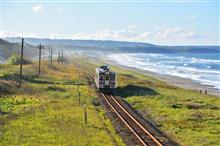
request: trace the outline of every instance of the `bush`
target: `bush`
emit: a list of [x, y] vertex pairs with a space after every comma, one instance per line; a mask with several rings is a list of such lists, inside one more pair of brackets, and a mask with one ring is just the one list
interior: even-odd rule
[[[12, 55], [12, 56], [8, 58], [8, 64], [15, 65], [17, 65], [21, 63], [21, 59], [20, 56], [19, 56], [15, 54]], [[23, 59], [23, 64], [30, 64], [31, 62], [25, 59]]]

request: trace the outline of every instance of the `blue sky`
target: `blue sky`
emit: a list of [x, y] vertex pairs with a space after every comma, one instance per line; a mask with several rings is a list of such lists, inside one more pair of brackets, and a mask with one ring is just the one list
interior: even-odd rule
[[220, 43], [219, 37], [220, 33], [219, 26], [219, 1], [190, 1], [186, 2], [170, 1], [161, 0], [156, 2], [150, 1], [141, 1], [135, 2], [130, 0], [126, 2], [124, 1], [117, 2], [111, 1], [98, 1], [90, 0], [80, 2], [80, 0], [73, 2], [69, 0], [56, 2], [51, 0], [44, 1], [28, 0], [30, 1], [20, 0], [1, 0], [1, 37], [21, 36], [26, 37], [42, 37], [47, 38], [88, 39], [115, 40], [144, 42], [165, 45], [216, 45]]

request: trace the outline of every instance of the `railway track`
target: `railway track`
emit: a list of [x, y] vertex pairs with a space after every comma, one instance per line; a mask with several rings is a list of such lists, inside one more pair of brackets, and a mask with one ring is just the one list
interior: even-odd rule
[[[146, 128], [143, 124], [144, 123], [139, 121], [141, 120], [137, 118], [137, 114], [135, 117], [134, 112], [132, 112], [125, 106], [125, 102], [122, 100], [112, 95], [107, 95], [103, 93], [100, 93], [101, 96], [107, 104], [114, 112], [117, 116], [132, 133], [136, 138], [139, 145], [148, 146], [157, 146], [170, 145], [168, 144], [164, 144]], [[80, 65], [83, 69], [87, 71], [89, 76], [93, 79], [96, 78], [93, 76], [95, 76], [94, 72], [93, 72], [87, 68], [89, 67], [82, 65]], [[149, 127], [148, 125], [147, 127]], [[171, 145], [173, 145], [172, 143]]]
[[101, 96], [105, 99], [106, 102], [116, 114], [120, 119], [127, 127], [135, 136], [138, 140], [143, 146], [163, 146], [163, 144], [147, 130], [126, 108], [119, 102], [117, 98], [111, 95], [106, 95], [102, 93], [101, 92]]

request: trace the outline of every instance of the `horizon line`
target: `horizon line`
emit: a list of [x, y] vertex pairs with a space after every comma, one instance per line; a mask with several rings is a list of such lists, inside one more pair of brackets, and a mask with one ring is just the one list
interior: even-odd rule
[[137, 41], [132, 41], [122, 40], [104, 39], [79, 39], [63, 38], [53, 38], [55, 39], [43, 37], [42, 38], [36, 37], [23, 37], [17, 36], [15, 37], [0, 37], [0, 39], [3, 39], [4, 40], [8, 38], [17, 38], [32, 39], [46, 39], [54, 41], [57, 40], [63, 40], [78, 41], [106, 41], [121, 42], [136, 43], [141, 43], [153, 45], [162, 46], [216, 46], [220, 47], [220, 43], [218, 44], [171, 44], [173, 45], [169, 44], [164, 44], [152, 43]]

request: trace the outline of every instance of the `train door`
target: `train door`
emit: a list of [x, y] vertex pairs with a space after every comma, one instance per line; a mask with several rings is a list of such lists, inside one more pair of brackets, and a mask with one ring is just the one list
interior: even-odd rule
[[99, 88], [104, 88], [104, 75], [102, 74], [98, 74], [100, 75], [99, 82]]
[[109, 86], [109, 74], [106, 74], [105, 77], [105, 86]]
[[115, 88], [115, 74], [111, 74], [110, 77], [110, 88]]

